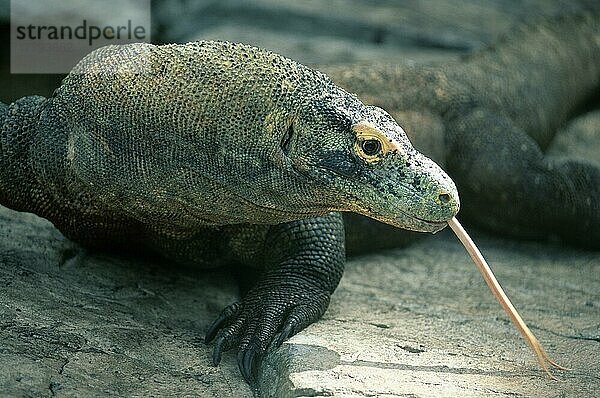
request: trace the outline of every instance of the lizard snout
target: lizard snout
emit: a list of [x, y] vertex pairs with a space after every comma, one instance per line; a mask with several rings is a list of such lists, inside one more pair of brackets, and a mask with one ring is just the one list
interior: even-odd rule
[[449, 191], [441, 191], [438, 195], [436, 199], [436, 203], [441, 209], [441, 213], [442, 217], [446, 221], [453, 217], [458, 213], [459, 207], [459, 201], [458, 196], [456, 190], [452, 191], [448, 190]]
[[436, 203], [439, 209], [440, 222], [444, 222], [445, 223], [453, 217], [458, 213], [460, 207], [458, 195], [456, 191], [450, 192], [442, 191], [444, 192], [439, 193], [436, 199]]
[[405, 186], [409, 191], [400, 192], [397, 196], [401, 213], [396, 220], [394, 224], [400, 227], [425, 232], [434, 232], [444, 228], [449, 220], [459, 212], [460, 202], [458, 192], [454, 183], [448, 175], [435, 163], [419, 153], [412, 153], [413, 166], [409, 169], [404, 170], [406, 174], [412, 174]]

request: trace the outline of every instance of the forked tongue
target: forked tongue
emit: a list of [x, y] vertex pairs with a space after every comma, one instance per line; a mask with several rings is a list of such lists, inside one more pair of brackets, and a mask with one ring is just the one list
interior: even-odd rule
[[550, 358], [543, 348], [538, 340], [528, 327], [519, 314], [503, 290], [483, 256], [462, 226], [454, 216], [448, 223], [469, 254], [482, 275], [485, 281], [495, 297], [501, 305], [515, 326], [533, 350], [540, 365], [552, 379], [557, 379], [551, 373], [548, 364], [558, 369], [565, 370], [569, 370], [559, 365]]

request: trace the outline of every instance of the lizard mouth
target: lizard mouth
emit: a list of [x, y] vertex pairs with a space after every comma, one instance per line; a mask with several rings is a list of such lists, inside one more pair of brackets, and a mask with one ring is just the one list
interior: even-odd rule
[[434, 222], [418, 220], [423, 223], [427, 226], [427, 229], [422, 232], [427, 232], [434, 233], [438, 232], [445, 228], [448, 224], [447, 222]]
[[402, 210], [397, 210], [397, 214], [395, 216], [385, 215], [371, 208], [361, 208], [363, 207], [350, 210], [360, 214], [361, 214], [392, 226], [407, 230], [410, 230], [420, 232], [429, 232], [434, 233], [440, 231], [448, 225], [448, 220], [430, 220], [419, 217]]
[[433, 226], [437, 226], [441, 227], [442, 226], [446, 226], [448, 222], [447, 220], [441, 221], [435, 221], [424, 219], [415, 216], [411, 216], [415, 219], [426, 224]]
[[[448, 225], [446, 220], [432, 220], [419, 217], [406, 211], [400, 209], [390, 212], [386, 211], [382, 212], [375, 209], [369, 206], [365, 206], [363, 201], [359, 196], [352, 192], [345, 192], [353, 204], [348, 208], [336, 210], [339, 211], [351, 211], [375, 219], [379, 221], [398, 228], [420, 232], [429, 232], [434, 233], [440, 231]], [[349, 177], [335, 169], [321, 164], [312, 164], [310, 165], [326, 172], [342, 178]]]
[[[441, 221], [435, 220], [430, 220], [424, 219], [401, 211], [399, 212], [405, 217], [403, 218], [391, 221], [386, 223], [394, 225], [401, 228], [415, 231], [420, 232], [429, 232], [434, 233], [440, 231], [448, 225], [446, 220]], [[412, 221], [407, 222], [407, 219]]]

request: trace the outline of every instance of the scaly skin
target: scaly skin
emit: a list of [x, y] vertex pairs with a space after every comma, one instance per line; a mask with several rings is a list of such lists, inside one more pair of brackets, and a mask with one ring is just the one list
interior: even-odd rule
[[458, 196], [453, 182], [436, 164], [415, 150], [398, 124], [383, 109], [364, 105], [359, 99], [334, 85], [325, 75], [270, 52], [243, 45], [219, 42], [201, 42], [182, 45], [155, 46], [146, 44], [103, 47], [83, 59], [50, 98], [26, 97], [10, 105], [5, 113], [1, 139], [0, 202], [13, 209], [33, 212], [50, 220], [68, 237], [89, 246], [116, 248], [135, 244], [147, 246], [176, 261], [212, 266], [235, 261], [265, 269], [261, 278], [240, 302], [226, 308], [207, 333], [207, 342], [215, 339], [214, 362], [219, 363], [222, 351], [238, 347], [240, 371], [250, 382], [253, 365], [274, 341], [276, 345], [318, 319], [327, 308], [330, 297], [341, 277], [345, 258], [342, 211], [353, 211], [398, 227], [427, 232], [439, 231], [458, 210]]

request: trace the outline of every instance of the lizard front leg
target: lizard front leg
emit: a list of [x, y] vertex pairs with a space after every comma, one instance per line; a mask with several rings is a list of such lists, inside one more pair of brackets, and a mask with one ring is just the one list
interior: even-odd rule
[[211, 326], [206, 335], [207, 344], [215, 339], [213, 361], [216, 366], [220, 361], [222, 352], [238, 346], [238, 363], [242, 374], [248, 382], [253, 382], [253, 365], [263, 357], [272, 342], [275, 348], [281, 345], [283, 341], [319, 319], [328, 307], [330, 297], [342, 276], [345, 259], [343, 222], [340, 213], [331, 213], [325, 216], [291, 222], [270, 227], [265, 240], [264, 261], [267, 268], [257, 284], [247, 294], [241, 301], [228, 306]]

